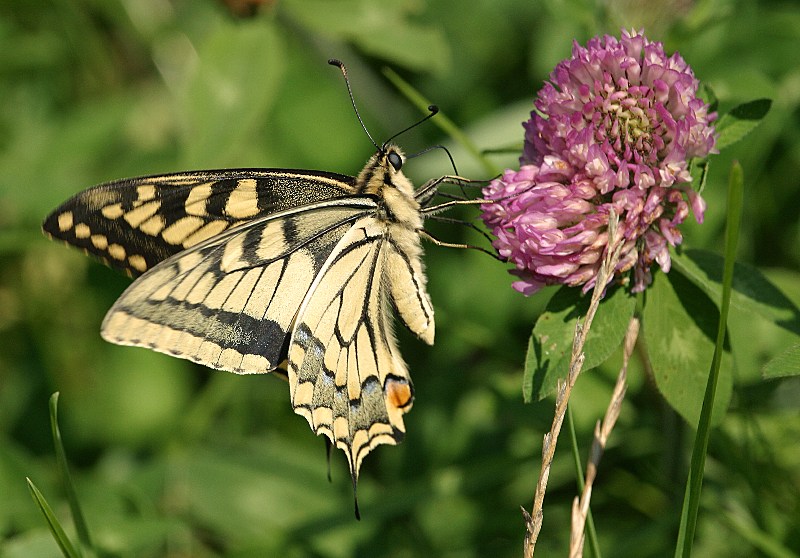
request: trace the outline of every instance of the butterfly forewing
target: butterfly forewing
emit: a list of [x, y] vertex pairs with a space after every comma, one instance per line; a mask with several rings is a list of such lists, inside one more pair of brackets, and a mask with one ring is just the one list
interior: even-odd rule
[[81, 192], [60, 206], [44, 222], [43, 229], [49, 235], [81, 248], [98, 257], [109, 266], [121, 269], [134, 276], [140, 275], [160, 261], [221, 233], [232, 227], [261, 216], [327, 199], [352, 195], [354, 178], [331, 173], [289, 170], [240, 169], [189, 172], [128, 179], [106, 183]]

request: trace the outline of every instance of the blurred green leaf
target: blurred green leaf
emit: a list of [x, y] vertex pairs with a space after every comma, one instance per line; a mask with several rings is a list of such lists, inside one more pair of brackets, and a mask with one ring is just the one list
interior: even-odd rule
[[180, 105], [184, 118], [187, 151], [184, 160], [185, 168], [207, 168], [211, 166], [224, 166], [227, 160], [242, 148], [242, 142], [250, 138], [248, 132], [262, 127], [266, 116], [283, 84], [285, 65], [283, 38], [269, 20], [257, 19], [237, 24], [230, 22], [220, 26], [197, 46], [196, 60], [186, 60], [191, 69], [180, 93]]
[[[670, 405], [691, 425], [697, 425], [715, 345], [715, 333], [719, 312], [710, 298], [677, 270], [673, 269], [669, 274], [656, 273], [652, 284], [646, 291], [642, 322], [648, 357], [657, 387]], [[717, 395], [717, 404], [712, 420], [716, 425], [725, 414], [732, 391], [732, 359], [729, 352], [724, 353]]]
[[771, 99], [759, 99], [736, 106], [721, 117], [715, 125], [716, 130], [719, 135], [717, 142], [716, 147], [720, 151], [739, 141], [749, 134], [753, 129], [759, 125], [761, 121], [769, 111], [772, 103]]
[[[581, 295], [579, 288], [561, 287], [552, 298], [534, 326], [528, 347], [523, 380], [523, 396], [526, 402], [541, 399], [555, 390], [558, 379], [566, 377], [570, 361], [575, 326], [578, 320], [583, 320], [589, 305], [589, 297]], [[599, 307], [586, 340], [584, 370], [589, 370], [603, 363], [621, 343], [636, 304], [635, 297], [631, 296], [622, 288], [610, 288]]]
[[[10, 537], [3, 543], [3, 558], [29, 558], [33, 557], [42, 558], [57, 558], [63, 555], [58, 546], [54, 543], [53, 536], [49, 529], [43, 527], [40, 529], [31, 529], [16, 536]], [[37, 511], [38, 520], [41, 524], [41, 518]]]
[[[732, 308], [738, 311], [757, 314], [800, 336], [800, 310], [770, 281], [758, 270], [745, 264], [737, 263], [734, 270], [733, 291], [731, 299]], [[672, 260], [675, 268], [699, 287], [713, 300], [720, 300], [722, 287], [721, 283], [723, 260], [721, 256], [710, 251], [695, 249], [688, 249], [679, 254], [675, 254]]]
[[795, 344], [782, 353], [777, 356], [766, 364], [762, 371], [764, 378], [775, 378], [800, 375], [800, 344]]
[[723, 517], [730, 529], [743, 536], [752, 546], [765, 556], [769, 558], [798, 558], [800, 555], [787, 545], [780, 544], [768, 530], [761, 526], [760, 527], [752, 517], [748, 520], [742, 517], [740, 513], [736, 513], [731, 511], [723, 511]]
[[281, 5], [292, 17], [309, 29], [328, 37], [351, 41], [366, 52], [394, 64], [416, 70], [431, 71], [442, 71], [450, 61], [449, 46], [439, 27], [415, 22], [408, 17], [409, 4], [401, 1], [378, 3], [367, 0], [283, 0]]

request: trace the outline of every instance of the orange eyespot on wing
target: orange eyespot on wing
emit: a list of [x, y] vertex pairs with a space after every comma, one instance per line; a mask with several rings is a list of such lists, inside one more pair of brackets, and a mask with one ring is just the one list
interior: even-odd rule
[[384, 384], [384, 389], [387, 401], [390, 406], [396, 409], [401, 409], [405, 412], [409, 409], [413, 402], [413, 390], [412, 385], [407, 378], [388, 376]]

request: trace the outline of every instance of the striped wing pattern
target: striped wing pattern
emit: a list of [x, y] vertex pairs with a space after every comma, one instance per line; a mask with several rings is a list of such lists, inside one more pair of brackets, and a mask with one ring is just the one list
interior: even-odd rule
[[[347, 455], [351, 471], [355, 479], [364, 456], [374, 447], [382, 443], [395, 444], [401, 441], [405, 432], [402, 415], [410, 409], [413, 401], [413, 389], [406, 366], [399, 353], [393, 333], [389, 304], [392, 299], [392, 277], [411, 278], [416, 271], [404, 264], [402, 269], [388, 269], [397, 264], [397, 248], [392, 241], [391, 226], [366, 216], [352, 226], [331, 254], [304, 301], [290, 342], [288, 368], [292, 403], [297, 413], [305, 417], [316, 433], [325, 435]], [[433, 316], [426, 298], [426, 304], [418, 309]]]
[[102, 337], [117, 344], [141, 346], [235, 373], [264, 373], [285, 368], [293, 407], [318, 434], [323, 434], [346, 453], [354, 485], [364, 456], [378, 444], [398, 444], [405, 432], [402, 416], [413, 404], [413, 387], [393, 334], [392, 306], [406, 326], [428, 344], [433, 342], [433, 310], [426, 291], [419, 236], [423, 221], [413, 187], [400, 171], [403, 154], [392, 145], [379, 149], [356, 178], [325, 172], [278, 169], [249, 169], [189, 172], [109, 182], [81, 192], [57, 208], [43, 223], [44, 233], [80, 248], [137, 278], [110, 309], [102, 325]]
[[264, 373], [275, 369], [285, 358], [287, 336], [301, 303], [317, 273], [352, 221], [375, 207], [371, 199], [331, 200], [280, 213], [242, 225], [174, 256], [157, 265], [130, 286], [109, 311], [102, 326], [102, 336], [113, 343], [147, 347], [157, 351], [189, 359], [210, 367], [238, 373]]
[[352, 194], [353, 177], [329, 173], [289, 170], [237, 169], [189, 172], [114, 181], [85, 190], [64, 203], [45, 220], [43, 227], [46, 234], [78, 247], [99, 258], [107, 265], [124, 271], [133, 276], [140, 275], [161, 261], [233, 227], [271, 213], [320, 201]]

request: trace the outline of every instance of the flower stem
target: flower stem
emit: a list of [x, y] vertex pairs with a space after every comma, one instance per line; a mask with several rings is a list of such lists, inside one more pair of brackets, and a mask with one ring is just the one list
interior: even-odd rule
[[556, 405], [553, 422], [550, 431], [544, 436], [542, 452], [542, 464], [535, 492], [532, 512], [530, 513], [523, 509], [523, 515], [526, 525], [526, 532], [524, 540], [524, 557], [533, 558], [536, 542], [541, 529], [543, 517], [543, 504], [552, 461], [572, 390], [582, 369], [585, 358], [583, 350], [589, 331], [600, 301], [613, 274], [618, 261], [623, 244], [622, 236], [617, 234], [618, 217], [612, 209], [609, 216], [608, 229], [609, 243], [600, 269], [598, 273], [591, 300], [586, 316], [583, 321], [576, 324], [569, 370], [566, 380], [559, 380], [556, 392]]
[[[568, 406], [566, 419], [570, 438], [578, 487], [580, 492], [584, 492], [585, 482], [585, 476], [583, 466], [581, 461], [573, 415], [573, 406]], [[590, 553], [593, 558], [601, 558], [600, 549], [591, 509], [589, 509], [585, 518], [586, 532]]]
[[580, 558], [583, 554], [583, 547], [585, 538], [584, 531], [588, 514], [593, 484], [598, 470], [600, 460], [607, 444], [608, 439], [619, 415], [627, 386], [626, 381], [628, 364], [635, 345], [639, 330], [639, 321], [637, 317], [632, 317], [625, 336], [623, 352], [623, 363], [619, 373], [613, 393], [602, 422], [597, 423], [589, 459], [587, 464], [585, 480], [580, 498], [576, 497], [573, 503], [572, 526], [570, 545], [570, 558]]

